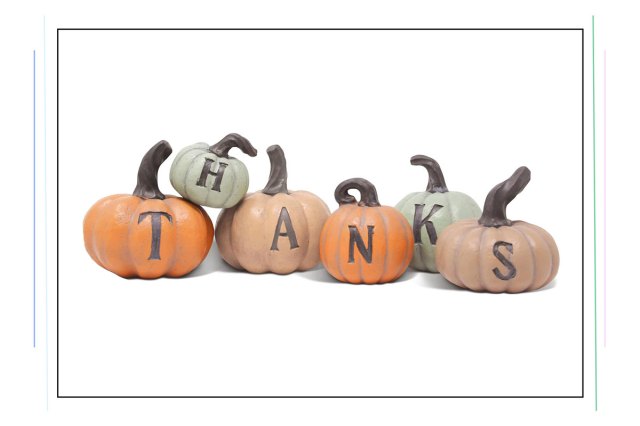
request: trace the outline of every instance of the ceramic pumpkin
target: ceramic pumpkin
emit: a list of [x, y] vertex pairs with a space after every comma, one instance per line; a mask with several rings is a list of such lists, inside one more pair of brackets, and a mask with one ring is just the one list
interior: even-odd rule
[[396, 207], [407, 219], [412, 226], [414, 240], [413, 255], [410, 266], [417, 270], [434, 272], [438, 271], [435, 260], [435, 248], [438, 237], [447, 226], [459, 220], [480, 218], [481, 212], [480, 207], [471, 197], [461, 192], [449, 191], [439, 164], [432, 158], [422, 155], [415, 155], [410, 160], [411, 164], [425, 167], [429, 175], [428, 183], [425, 191], [412, 193], [403, 198]]
[[494, 187], [487, 196], [482, 215], [479, 220], [466, 220], [457, 222], [447, 227], [441, 235], [436, 246], [436, 263], [441, 274], [449, 281], [458, 286], [475, 291], [501, 292], [516, 293], [538, 289], [548, 284], [557, 275], [559, 264], [559, 254], [557, 246], [551, 235], [542, 228], [523, 221], [512, 221], [506, 218], [506, 206], [530, 181], [530, 170], [521, 166], [510, 178]]
[[246, 195], [239, 204], [221, 211], [218, 217], [216, 227], [217, 231], [216, 240], [222, 258], [234, 268], [256, 273], [272, 272], [282, 274], [307, 270], [317, 265], [319, 261], [319, 239], [321, 229], [330, 213], [326, 204], [318, 196], [306, 191], [290, 191], [287, 186], [287, 173], [285, 156], [279, 145], [272, 145], [267, 150], [271, 165], [270, 175], [266, 187], [261, 191]]
[[160, 141], [150, 149], [143, 158], [139, 168], [137, 185], [132, 195], [122, 194], [105, 197], [94, 204], [86, 214], [83, 225], [85, 248], [93, 260], [102, 267], [122, 277], [157, 278], [163, 276], [180, 277], [195, 269], [205, 258], [211, 246], [214, 232], [212, 222], [203, 208], [179, 197], [165, 195], [158, 189], [157, 174], [159, 167], [172, 151], [170, 145], [165, 141]]
[[[380, 205], [376, 189], [371, 182], [361, 178], [353, 178], [340, 183], [335, 190], [335, 198], [339, 205], [338, 210], [331, 215], [323, 227], [320, 239], [320, 258], [327, 271], [337, 280], [355, 284], [362, 283], [371, 284], [392, 282], [404, 274], [411, 260], [414, 241], [410, 225], [400, 212], [392, 207]], [[347, 193], [351, 188], [360, 191], [361, 200], [357, 203], [355, 197]]]
[[256, 156], [257, 152], [247, 139], [235, 133], [231, 133], [215, 144], [211, 146], [205, 143], [196, 143], [181, 150], [173, 161], [170, 171], [170, 182], [179, 194], [185, 198], [197, 204], [215, 208], [223, 208], [230, 207], [238, 203], [246, 193], [249, 185], [249, 175], [246, 167], [240, 160], [229, 156], [229, 150], [236, 147], [246, 154], [252, 157]]

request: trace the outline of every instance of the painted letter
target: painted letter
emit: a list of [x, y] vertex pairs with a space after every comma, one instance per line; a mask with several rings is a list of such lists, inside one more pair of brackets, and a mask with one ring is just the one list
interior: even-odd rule
[[228, 164], [220, 162], [218, 164], [218, 168], [216, 172], [211, 171], [211, 166], [215, 160], [206, 158], [200, 177], [196, 184], [198, 186], [205, 186], [207, 177], [209, 175], [215, 176], [215, 179], [212, 188], [215, 191], [220, 192], [220, 186], [223, 175], [226, 168]]
[[171, 224], [172, 222], [172, 216], [165, 212], [155, 212], [149, 211], [140, 214], [138, 220], [138, 224], [142, 222], [146, 216], [151, 216], [152, 234], [151, 248], [151, 252], [148, 260], [156, 259], [160, 259], [160, 255], [159, 250], [160, 250], [161, 232], [161, 219], [164, 215]]
[[424, 225], [427, 231], [431, 245], [436, 245], [437, 237], [436, 230], [433, 224], [429, 219], [438, 211], [443, 207], [442, 205], [434, 204], [431, 209], [427, 216], [421, 220], [425, 204], [415, 204], [415, 211], [413, 227], [414, 237], [415, 244], [416, 243], [422, 244], [421, 234], [421, 230], [420, 228]]
[[[286, 207], [282, 207], [275, 230], [271, 246], [271, 250], [278, 250], [278, 243], [279, 237], [288, 237], [290, 244], [290, 249], [298, 248], [299, 246], [297, 240], [296, 234], [291, 221], [288, 211]], [[282, 232], [282, 225], [284, 222], [285, 232]]]
[[513, 254], [513, 247], [512, 243], [501, 241], [499, 241], [494, 244], [493, 249], [493, 253], [496, 257], [508, 270], [505, 276], [496, 266], [493, 270], [494, 274], [501, 280], [508, 280], [514, 278], [516, 274], [516, 269], [512, 262], [505, 257], [498, 249], [504, 245], [509, 253]]
[[365, 248], [364, 242], [356, 226], [352, 225], [349, 225], [350, 238], [349, 241], [349, 254], [348, 263], [354, 263], [354, 245], [356, 245], [360, 253], [364, 258], [367, 263], [371, 263], [372, 261], [373, 243], [374, 225], [367, 225], [368, 233], [368, 247]]

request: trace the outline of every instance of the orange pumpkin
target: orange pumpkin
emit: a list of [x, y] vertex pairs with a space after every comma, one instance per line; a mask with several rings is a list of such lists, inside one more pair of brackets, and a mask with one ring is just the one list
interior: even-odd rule
[[512, 221], [506, 218], [506, 206], [530, 181], [530, 170], [521, 166], [510, 178], [494, 187], [487, 196], [482, 215], [479, 220], [463, 220], [449, 225], [441, 234], [436, 245], [436, 264], [439, 271], [447, 280], [458, 286], [476, 291], [516, 293], [535, 290], [547, 285], [556, 276], [559, 266], [559, 254], [557, 246], [551, 235], [542, 228], [523, 221]]
[[282, 274], [307, 270], [317, 265], [319, 261], [319, 238], [321, 229], [330, 212], [325, 203], [318, 196], [306, 191], [289, 191], [287, 187], [287, 177], [286, 160], [282, 150], [277, 144], [266, 149], [272, 166], [267, 186], [261, 191], [246, 195], [241, 202], [230, 208], [223, 209], [218, 217], [216, 225], [216, 241], [222, 258], [234, 268], [256, 273], [272, 272]]
[[[355, 284], [362, 283], [370, 284], [392, 282], [404, 274], [412, 258], [414, 239], [411, 227], [407, 220], [399, 211], [392, 207], [380, 205], [376, 189], [371, 182], [361, 178], [353, 178], [340, 183], [335, 190], [335, 198], [339, 205], [339, 209], [331, 215], [323, 227], [320, 239], [320, 257], [324, 266], [331, 275], [338, 280]], [[347, 192], [351, 189], [357, 189], [361, 195], [360, 203]]]
[[84, 236], [85, 248], [93, 260], [102, 267], [122, 277], [157, 278], [163, 276], [180, 277], [195, 269], [205, 258], [211, 246], [214, 232], [212, 223], [206, 212], [199, 206], [181, 198], [173, 196], [165, 196], [158, 188], [157, 173], [160, 166], [172, 151], [168, 142], [160, 141], [149, 150], [142, 160], [138, 173], [138, 183], [132, 195], [121, 194], [105, 197], [94, 204], [84, 218]]

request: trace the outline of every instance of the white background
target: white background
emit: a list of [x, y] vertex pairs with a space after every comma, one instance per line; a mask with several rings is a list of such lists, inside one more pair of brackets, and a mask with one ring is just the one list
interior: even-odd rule
[[[61, 395], [419, 395], [581, 395], [581, 363], [581, 214], [581, 32], [524, 32], [246, 31], [87, 32], [62, 32], [59, 37], [60, 227], [59, 359]], [[268, 172], [267, 145], [279, 142], [289, 159], [289, 188], [313, 190], [335, 209], [331, 193], [344, 178], [363, 176], [376, 183], [382, 204], [395, 204], [408, 192], [425, 190], [427, 171], [409, 165], [410, 156], [423, 152], [440, 160], [451, 190], [463, 189], [482, 202], [486, 192], [524, 163], [533, 171], [532, 184], [514, 202], [509, 215], [543, 225], [554, 235], [561, 250], [561, 271], [549, 289], [531, 294], [509, 295], [474, 294], [451, 287], [438, 275], [409, 272], [399, 283], [373, 287], [336, 284], [322, 269], [288, 276], [237, 274], [221, 264], [217, 253], [191, 277], [182, 280], [126, 281], [95, 266], [84, 250], [81, 225], [84, 214], [99, 196], [132, 191], [141, 155], [161, 137], [179, 148], [204, 139], [213, 143], [232, 130], [247, 136], [262, 153], [249, 161], [252, 191], [264, 186]], [[160, 174], [164, 192], [171, 192], [166, 165]]]
[[[451, 47], [468, 49], [462, 58], [432, 41], [419, 59], [423, 65], [443, 56], [447, 59], [415, 78], [413, 66], [402, 70], [372, 56], [367, 74], [349, 75], [354, 65], [323, 74], [326, 79], [348, 74], [341, 80], [355, 85], [347, 101], [330, 103], [336, 86], [301, 86], [317, 92], [284, 94], [274, 86], [233, 91], [248, 94], [258, 105], [236, 102], [226, 107], [211, 98], [216, 82], [202, 83], [204, 77], [228, 72], [230, 70], [189, 69], [217, 60], [191, 54], [186, 46], [163, 47], [163, 71], [145, 74], [133, 67], [126, 73], [103, 57], [123, 54], [141, 45], [121, 46], [117, 52], [79, 52], [88, 59], [76, 63], [111, 71], [110, 78], [128, 84], [145, 79], [136, 89], [142, 104], [115, 100], [125, 87], [76, 75], [76, 81], [61, 81], [60, 109], [73, 108], [86, 123], [65, 123], [61, 116], [61, 136], [77, 141], [77, 146], [60, 141], [60, 277], [67, 271], [87, 277], [61, 282], [61, 393], [149, 387], [162, 394], [165, 388], [210, 393], [215, 384], [206, 379], [218, 373], [217, 380], [246, 379], [242, 388], [270, 378], [269, 392], [294, 384], [301, 395], [310, 388], [309, 378], [275, 371], [283, 365], [314, 376], [317, 385], [338, 386], [329, 379], [339, 373], [322, 364], [298, 356], [312, 354], [347, 374], [340, 377], [340, 389], [363, 387], [375, 394], [381, 380], [387, 393], [411, 394], [410, 383], [435, 392], [468, 388], [470, 393], [510, 388], [514, 393], [539, 393], [552, 388], [567, 394], [578, 393], [566, 348], [580, 345], [568, 312], [581, 309], [573, 294], [579, 288], [579, 254], [570, 254], [579, 211], [579, 186], [572, 174], [563, 173], [562, 190], [549, 182], [559, 162], [567, 169], [580, 168], [579, 153], [566, 141], [575, 136], [569, 123], [579, 120], [561, 99], [571, 102], [576, 83], [566, 66], [550, 70], [541, 59], [572, 65], [575, 44], [568, 33], [550, 41], [516, 43], [515, 39], [500, 39], [496, 47], [479, 38], [447, 41]], [[361, 175], [377, 184], [382, 203], [393, 204], [405, 193], [424, 187], [424, 173], [408, 165], [408, 157], [416, 153], [432, 155], [441, 162], [451, 190], [463, 190], [482, 203], [486, 191], [522, 163], [533, 169], [532, 184], [509, 207], [510, 215], [544, 226], [556, 237], [563, 259], [555, 287], [525, 296], [478, 295], [447, 288], [436, 275], [409, 274], [409, 279], [387, 286], [357, 287], [322, 282], [321, 270], [275, 282], [268, 276], [247, 276], [228, 272], [220, 263], [209, 261], [196, 276], [183, 280], [160, 280], [153, 283], [154, 298], [149, 300], [149, 283], [140, 281], [113, 282], [114, 278], [91, 263], [74, 236], [80, 235], [78, 219], [95, 199], [114, 192], [130, 192], [140, 153], [134, 161], [118, 153], [118, 144], [131, 150], [140, 143], [142, 151], [162, 137], [173, 143], [175, 149], [200, 139], [213, 142], [230, 130], [247, 135], [262, 152], [272, 142], [284, 146], [290, 164], [291, 187], [313, 190], [334, 208], [331, 191], [342, 178]], [[48, 329], [41, 315], [38, 320], [38, 348], [31, 349], [30, 279], [17, 274], [4, 289], [2, 323], [17, 325], [7, 328], [9, 352], [3, 375], [2, 395], [10, 408], [7, 415], [27, 412], [41, 418], [40, 423], [81, 424], [97, 413], [107, 423], [138, 423], [151, 418], [156, 423], [324, 423], [366, 421], [370, 423], [419, 423], [427, 420], [508, 424], [527, 413], [527, 422], [579, 419], [583, 424], [633, 417], [631, 387], [638, 372], [632, 361], [638, 350], [624, 339], [637, 318], [627, 313], [632, 305], [634, 289], [625, 285], [624, 265], [633, 262], [624, 256], [609, 255], [609, 341], [605, 349], [602, 341], [602, 318], [597, 345], [600, 348], [599, 412], [594, 411], [593, 296], [587, 290], [585, 399], [461, 400], [60, 400], [55, 398], [55, 226], [53, 179], [49, 182], [49, 270], [44, 269], [42, 244], [39, 250], [39, 313], [48, 307]], [[309, 26], [554, 26], [588, 27], [591, 12], [562, 7], [551, 19], [540, 13], [391, 13], [381, 8], [362, 19], [356, 8], [331, 20], [329, 13], [300, 17]], [[136, 26], [145, 21], [141, 10], [123, 15], [106, 11], [99, 16], [66, 6], [47, 13], [49, 159], [55, 159], [55, 70], [51, 62], [55, 26]], [[623, 119], [630, 117], [622, 93], [638, 86], [619, 82], [632, 75], [638, 64], [621, 53], [627, 35], [622, 13], [601, 16], [603, 28], [609, 28], [611, 68], [621, 76], [610, 84], [611, 137], [624, 141]], [[17, 45], [7, 48], [23, 65], [3, 83], [31, 94], [31, 49], [42, 48], [42, 28], [39, 14], [20, 14], [26, 23], [20, 56]], [[3, 259], [16, 259], [15, 267], [28, 276], [32, 259], [29, 241], [23, 238], [31, 225], [29, 214], [8, 229], [7, 240], [13, 243], [3, 247]], [[22, 112], [9, 130], [21, 127], [21, 152], [4, 160], [3, 178], [17, 163], [14, 158], [30, 158], [31, 101], [29, 95], [7, 108], [4, 116]], [[255, 18], [226, 21], [218, 13], [213, 21], [193, 18], [191, 26], [296, 26], [274, 12], [268, 25]], [[105, 183], [105, 172], [89, 179], [82, 172], [83, 155], [118, 167]], [[624, 167], [610, 167], [610, 215], [630, 204], [616, 201], [615, 183], [624, 179]], [[268, 171], [263, 158], [247, 159], [252, 178], [251, 190], [260, 189]], [[505, 358], [498, 364], [487, 351], [502, 347], [519, 354], [534, 350], [530, 363]], [[255, 353], [216, 353], [217, 339], [239, 339], [231, 330], [245, 332], [233, 350], [243, 346]], [[589, 203], [592, 202], [587, 184], [586, 285], [593, 281]], [[187, 13], [164, 12], [151, 26], [179, 26], [188, 23]], [[262, 114], [251, 126], [222, 117], [241, 106], [249, 117]], [[222, 372], [212, 370], [211, 354], [246, 368]], [[283, 99], [322, 98], [321, 104], [294, 108]], [[628, 157], [614, 144], [609, 161], [625, 167]], [[145, 42], [137, 54], [126, 59], [139, 61], [151, 52], [162, 53]], [[188, 69], [188, 78], [168, 87], [158, 75], [175, 79]], [[610, 247], [624, 247], [612, 221]], [[269, 108], [252, 98], [278, 92], [281, 97], [266, 103]], [[289, 354], [273, 353], [297, 338], [300, 344]], [[358, 362], [338, 352], [369, 351]], [[23, 164], [21, 182], [30, 182], [30, 161]], [[391, 107], [380, 100], [398, 98], [412, 102]], [[551, 146], [556, 155], [543, 161], [534, 159]], [[590, 139], [589, 93], [587, 89], [586, 142]], [[473, 65], [504, 63], [506, 71]], [[84, 110], [64, 102], [90, 100]], [[534, 152], [527, 152], [515, 140], [535, 144]], [[42, 284], [49, 283], [48, 306], [45, 306]], [[339, 155], [317, 147], [339, 145]], [[285, 87], [304, 77], [291, 73]], [[380, 157], [395, 167], [384, 168], [374, 158]], [[455, 346], [472, 350], [464, 354], [448, 350]], [[55, 163], [47, 162], [49, 176], [55, 176]], [[167, 165], [160, 175], [168, 189]], [[435, 84], [433, 78], [444, 78], [448, 85]], [[391, 153], [381, 143], [393, 140]], [[65, 180], [77, 185], [77, 191], [66, 187]], [[322, 117], [335, 125], [317, 125]], [[531, 338], [546, 346], [532, 348]], [[525, 374], [529, 386], [516, 382]], [[257, 71], [244, 66], [245, 77]], [[416, 362], [418, 353], [432, 358]], [[394, 363], [384, 359], [385, 354], [394, 354]], [[78, 46], [97, 40], [75, 40]], [[153, 358], [141, 353], [153, 347]], [[540, 204], [562, 206], [555, 211]], [[274, 70], [269, 75], [274, 82], [279, 77]], [[592, 178], [589, 168], [585, 177], [588, 185]], [[206, 296], [226, 294], [226, 300]], [[327, 330], [337, 331], [339, 335], [325, 336]], [[515, 147], [505, 153], [494, 148]], [[602, 299], [599, 293], [599, 315], [602, 315]], [[98, 103], [90, 93], [104, 97]], [[430, 367], [429, 384], [423, 380]], [[349, 50], [344, 40], [337, 47]], [[108, 347], [119, 340], [121, 348]]]

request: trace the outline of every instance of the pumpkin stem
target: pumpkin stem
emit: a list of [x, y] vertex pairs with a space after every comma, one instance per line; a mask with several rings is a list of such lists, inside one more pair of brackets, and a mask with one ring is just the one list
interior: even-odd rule
[[352, 178], [344, 181], [337, 186], [334, 194], [335, 198], [339, 205], [356, 203], [356, 198], [348, 193], [348, 189], [357, 189], [360, 193], [362, 199], [358, 202], [358, 206], [376, 207], [380, 206], [376, 189], [374, 185], [366, 179], [360, 178]]
[[221, 158], [229, 158], [229, 150], [236, 147], [241, 149], [246, 154], [254, 158], [257, 154], [257, 151], [246, 138], [236, 133], [230, 133], [218, 142], [210, 147], [209, 151]]
[[506, 207], [526, 186], [530, 182], [531, 172], [527, 167], [523, 166], [517, 169], [511, 177], [495, 186], [488, 194], [486, 198], [482, 215], [478, 221], [478, 223], [484, 226], [490, 227], [511, 226], [512, 222], [506, 217]]
[[165, 199], [164, 194], [159, 190], [157, 176], [160, 165], [169, 157], [172, 152], [172, 148], [167, 141], [163, 140], [154, 145], [143, 157], [139, 167], [137, 179], [137, 185], [133, 191], [133, 195], [146, 199]]
[[287, 183], [287, 175], [286, 160], [283, 151], [279, 145], [273, 145], [267, 148], [267, 153], [269, 157], [271, 166], [269, 178], [267, 184], [262, 192], [269, 195], [275, 195], [279, 193], [283, 193], [288, 194]]
[[426, 190], [427, 192], [434, 193], [438, 192], [441, 193], [447, 193], [448, 191], [442, 171], [437, 161], [429, 157], [422, 155], [416, 155], [410, 158], [411, 165], [423, 166], [427, 169], [429, 176], [428, 184]]

